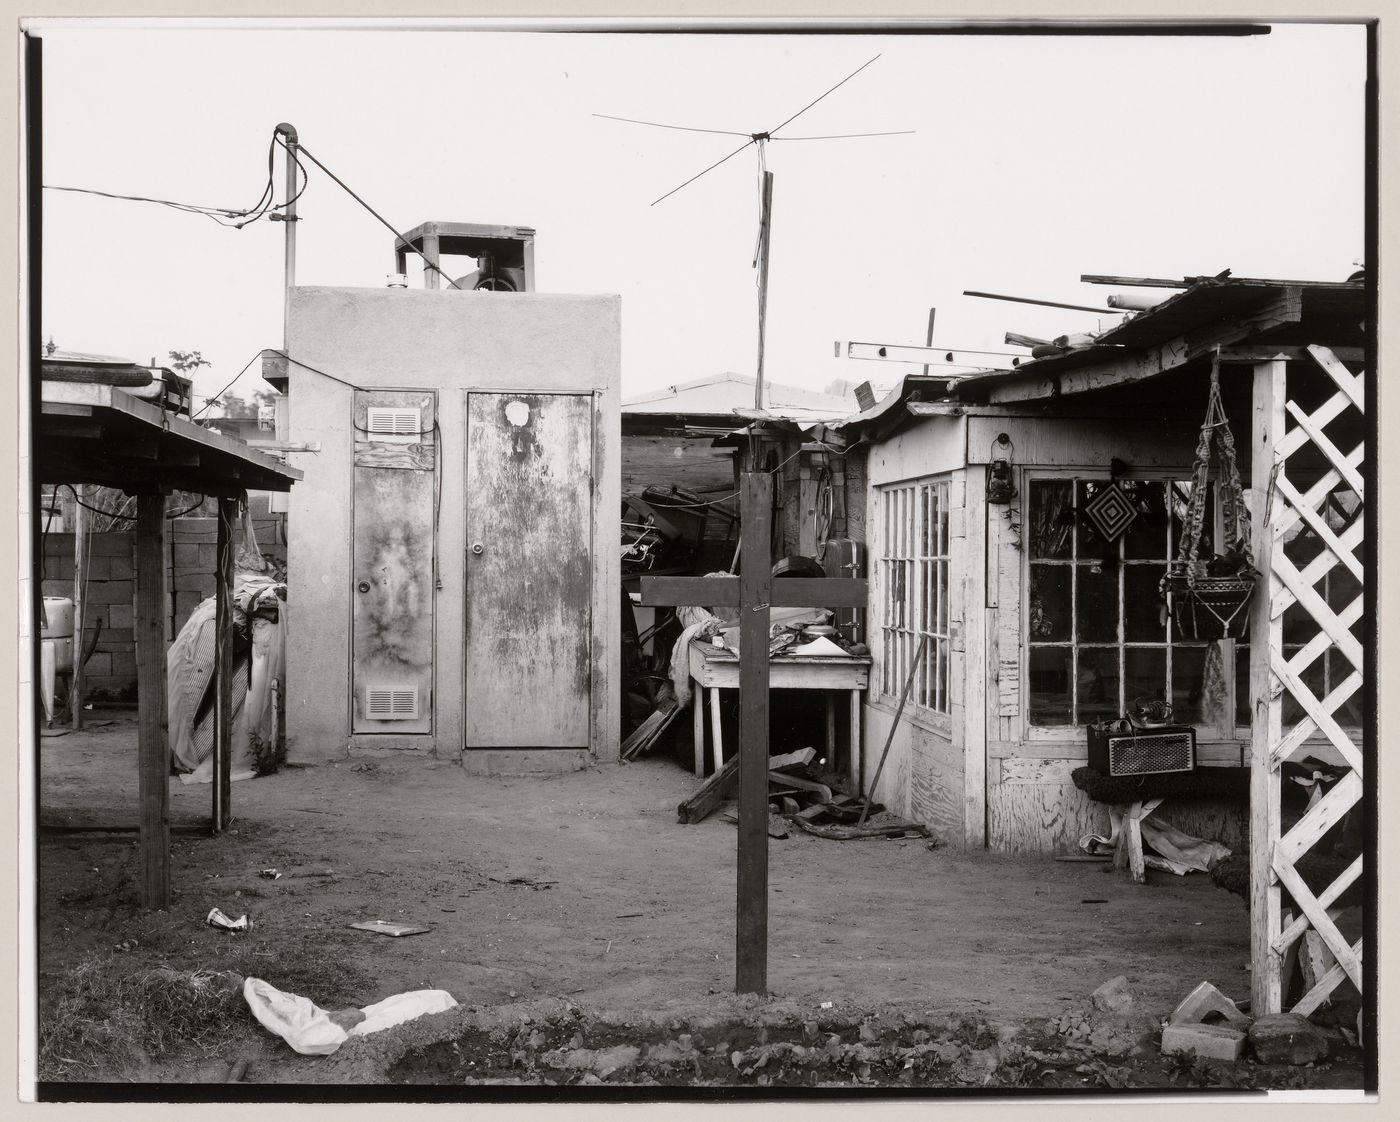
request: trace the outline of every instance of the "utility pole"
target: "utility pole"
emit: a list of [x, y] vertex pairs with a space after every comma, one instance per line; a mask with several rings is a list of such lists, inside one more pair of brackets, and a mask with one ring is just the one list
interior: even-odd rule
[[286, 195], [287, 201], [282, 219], [285, 224], [285, 281], [283, 350], [287, 350], [289, 345], [290, 297], [295, 281], [296, 249], [296, 186], [298, 134], [294, 126], [284, 122], [276, 126], [275, 133], [282, 136], [286, 152]]

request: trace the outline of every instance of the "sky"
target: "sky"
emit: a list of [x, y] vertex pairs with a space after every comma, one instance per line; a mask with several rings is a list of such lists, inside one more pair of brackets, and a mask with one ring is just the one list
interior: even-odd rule
[[[1100, 330], [1117, 317], [967, 297], [966, 289], [1101, 306], [1111, 289], [1079, 282], [1082, 273], [1178, 278], [1230, 270], [1239, 276], [1342, 281], [1364, 254], [1363, 149], [1364, 28], [1344, 25], [1275, 25], [1269, 35], [1242, 37], [655, 35], [440, 31], [93, 28], [74, 23], [44, 30], [43, 183], [232, 208], [250, 207], [266, 183], [268, 146], [276, 123], [293, 123], [304, 146], [401, 231], [430, 220], [534, 226], [537, 290], [622, 295], [623, 396], [730, 371], [752, 376], [756, 363], [759, 172], [754, 146], [655, 206], [653, 201], [743, 143], [745, 138], [600, 120], [595, 113], [743, 134], [772, 129], [872, 58], [880, 57], [777, 134], [794, 137], [913, 130], [907, 135], [768, 143], [765, 160], [775, 176], [766, 369], [769, 381], [819, 390], [838, 379], [889, 383], [918, 366], [837, 358], [836, 341], [923, 344], [931, 306], [939, 348], [1003, 351], [1006, 331], [1041, 337]], [[212, 395], [263, 348], [282, 346], [284, 224], [260, 220], [238, 231], [168, 207], [47, 190], [43, 199], [43, 334], [61, 348], [168, 364], [168, 351], [198, 349], [213, 364], [197, 377], [196, 393]], [[299, 207], [296, 283], [380, 287], [393, 269], [393, 235], [312, 164]], [[265, 389], [255, 361], [233, 392]], [[283, 200], [281, 149], [273, 179]]]

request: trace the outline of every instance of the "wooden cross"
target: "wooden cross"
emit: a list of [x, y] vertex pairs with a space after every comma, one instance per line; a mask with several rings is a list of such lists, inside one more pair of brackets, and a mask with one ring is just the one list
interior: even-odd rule
[[769, 747], [769, 607], [866, 607], [867, 581], [855, 578], [788, 578], [772, 581], [769, 533], [772, 504], [772, 479], [767, 472], [747, 472], [740, 475], [742, 575], [735, 577], [644, 577], [640, 580], [643, 605], [703, 605], [737, 607], [740, 615], [739, 828], [737, 866], [736, 934], [736, 991], [742, 994], [767, 992], [768, 765]]

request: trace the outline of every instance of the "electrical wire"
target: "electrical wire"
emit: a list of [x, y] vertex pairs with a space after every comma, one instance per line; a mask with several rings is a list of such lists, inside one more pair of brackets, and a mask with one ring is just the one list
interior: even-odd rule
[[202, 215], [210, 218], [224, 226], [236, 227], [235, 223], [228, 222], [219, 217], [238, 218], [246, 216], [249, 212], [230, 208], [208, 207], [152, 197], [129, 195], [88, 188], [44, 184], [44, 190], [86, 194], [117, 200], [149, 203], [166, 206], [182, 212]]
[[190, 421], [194, 422], [230, 388], [240, 379], [261, 355], [261, 350], [253, 356], [237, 375], [212, 397], [206, 399], [206, 403], [198, 412], [191, 416]]
[[304, 146], [299, 146], [299, 151], [314, 163], [384, 226], [397, 236], [396, 248], [400, 243], [422, 258], [426, 264], [446, 280], [451, 288], [460, 289], [459, 285], [451, 278], [435, 263], [430, 260], [423, 251], [407, 242], [406, 237], [376, 211]]
[[[85, 502], [79, 497], [75, 488], [72, 484], [64, 483], [56, 486], [53, 501], [56, 505], [56, 497], [58, 488], [67, 488], [72, 492], [75, 503], [90, 512], [111, 518], [126, 521], [136, 521], [139, 516], [123, 514], [118, 511], [110, 511]], [[165, 515], [170, 519], [181, 517], [201, 507], [207, 500], [209, 496], [201, 494], [200, 501], [182, 511]], [[49, 513], [51, 517], [55, 506], [51, 505]]]
[[[251, 208], [239, 209], [181, 202], [155, 197], [123, 194], [87, 188], [44, 184], [44, 189], [64, 192], [88, 194], [118, 200], [150, 203], [169, 207], [178, 211], [205, 216], [228, 228], [239, 229], [266, 216], [269, 209], [280, 209], [289, 205], [304, 192], [308, 177], [304, 167], [298, 164], [303, 176], [303, 183], [300, 191], [285, 203], [275, 204], [273, 159], [276, 145], [281, 140], [275, 130], [268, 149], [268, 170], [267, 179], [258, 199]], [[242, 221], [227, 221], [235, 218]]]
[[304, 362], [287, 353], [285, 356], [288, 360], [309, 371], [355, 390], [365, 390], [370, 389], [345, 380]]

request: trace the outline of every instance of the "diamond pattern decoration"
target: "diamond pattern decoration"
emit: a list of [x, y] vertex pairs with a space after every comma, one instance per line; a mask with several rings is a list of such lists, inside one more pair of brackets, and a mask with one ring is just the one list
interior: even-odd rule
[[1085, 506], [1084, 513], [1104, 539], [1111, 543], [1117, 540], [1140, 514], [1116, 481], [1102, 488]]

